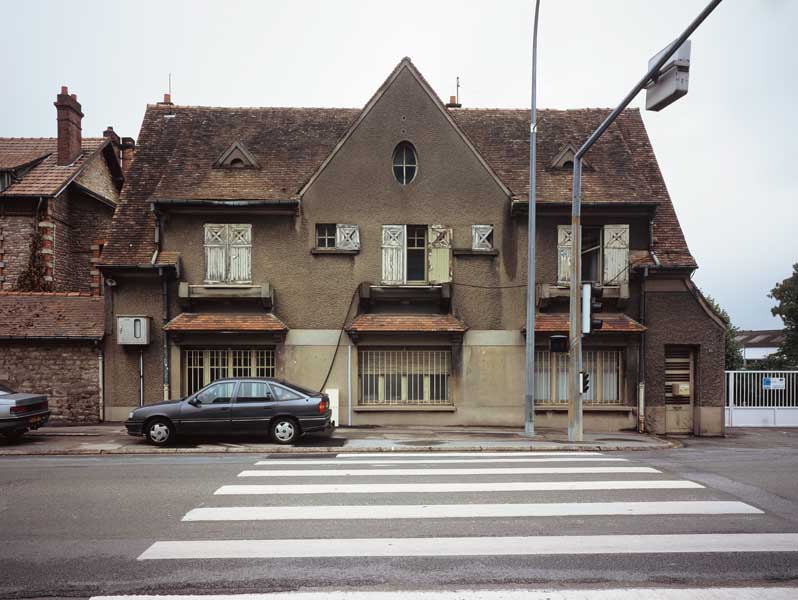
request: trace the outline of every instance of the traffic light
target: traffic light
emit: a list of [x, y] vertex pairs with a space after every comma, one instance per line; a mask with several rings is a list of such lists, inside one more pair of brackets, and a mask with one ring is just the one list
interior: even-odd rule
[[603, 304], [594, 299], [594, 295], [598, 296], [599, 290], [589, 283], [582, 284], [582, 334], [589, 334], [594, 330], [601, 329], [603, 325], [603, 321], [592, 316], [600, 311]]
[[580, 371], [580, 393], [585, 394], [589, 391], [590, 387], [590, 376], [589, 372], [585, 371]]

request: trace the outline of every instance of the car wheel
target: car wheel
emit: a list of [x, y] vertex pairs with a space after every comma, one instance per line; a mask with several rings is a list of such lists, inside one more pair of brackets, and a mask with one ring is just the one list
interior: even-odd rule
[[148, 442], [154, 445], [160, 446], [164, 446], [171, 442], [174, 436], [173, 426], [171, 422], [166, 419], [161, 418], [157, 418], [148, 422], [145, 431], [145, 435]]
[[293, 443], [298, 439], [300, 432], [298, 424], [294, 419], [286, 417], [276, 419], [272, 424], [270, 431], [272, 440], [279, 444], [289, 444]]

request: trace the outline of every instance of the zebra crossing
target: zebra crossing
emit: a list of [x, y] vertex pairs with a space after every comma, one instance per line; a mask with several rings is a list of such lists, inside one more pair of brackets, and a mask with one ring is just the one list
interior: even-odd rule
[[[138, 557], [139, 561], [238, 559], [256, 560], [372, 557], [457, 557], [676, 553], [798, 552], [798, 533], [760, 532], [712, 531], [712, 519], [731, 516], [750, 520], [764, 515], [764, 511], [747, 503], [722, 497], [698, 482], [672, 478], [653, 467], [638, 464], [627, 458], [594, 452], [478, 453], [337, 454], [332, 458], [266, 458], [237, 474], [238, 482], [221, 485], [204, 505], [193, 508], [181, 518], [186, 527], [202, 523], [246, 523], [247, 539], [184, 539], [156, 541]], [[633, 531], [635, 519], [671, 516], [698, 517], [696, 529], [686, 532], [607, 533], [603, 518], [629, 519]], [[496, 519], [510, 519], [522, 523], [583, 519], [583, 534], [499, 535], [490, 526]], [[293, 522], [345, 523], [352, 536], [286, 539], [278, 525]], [[391, 523], [405, 519], [410, 536], [357, 535], [363, 522]], [[427, 530], [411, 531], [417, 523], [437, 521], [442, 531], [450, 524], [468, 522], [479, 535], [424, 535]], [[257, 484], [243, 483], [254, 480], [266, 482]], [[631, 492], [645, 497], [629, 498]]]

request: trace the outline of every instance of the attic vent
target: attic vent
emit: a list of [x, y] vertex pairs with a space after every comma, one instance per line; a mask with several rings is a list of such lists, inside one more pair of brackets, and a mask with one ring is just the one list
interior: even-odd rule
[[217, 168], [234, 168], [238, 169], [247, 168], [257, 168], [258, 165], [251, 153], [247, 150], [241, 142], [235, 142], [219, 157], [214, 165]]
[[[573, 170], [573, 167], [576, 150], [573, 145], [567, 143], [554, 158], [550, 166], [551, 169]], [[582, 161], [582, 170], [593, 170], [592, 166], [583, 158]]]

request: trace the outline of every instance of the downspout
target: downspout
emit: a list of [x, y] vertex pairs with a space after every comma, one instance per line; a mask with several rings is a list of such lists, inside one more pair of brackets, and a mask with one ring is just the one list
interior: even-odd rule
[[[639, 376], [638, 393], [638, 431], [644, 434], [646, 425], [645, 420], [645, 383], [646, 355], [645, 351], [646, 341], [646, 329], [641, 332], [640, 342], [638, 372]], [[640, 323], [645, 326], [646, 320], [646, 280], [648, 276], [648, 266], [644, 267], [641, 288]]]
[[[168, 281], [164, 267], [159, 267], [158, 272], [161, 279], [162, 293], [162, 331], [163, 395], [164, 402], [170, 400], [170, 361], [168, 332], [163, 329], [169, 320], [169, 296]], [[161, 250], [161, 245], [162, 239], [160, 214], [155, 212], [156, 225], [155, 230], [156, 256], [159, 257]]]
[[105, 422], [104, 384], [104, 365], [103, 342], [102, 340], [96, 344], [98, 352], [98, 386], [99, 418], [100, 422]]
[[348, 393], [347, 397], [348, 411], [348, 426], [352, 426], [352, 352], [352, 343], [350, 338], [348, 346], [347, 367], [347, 379]]

